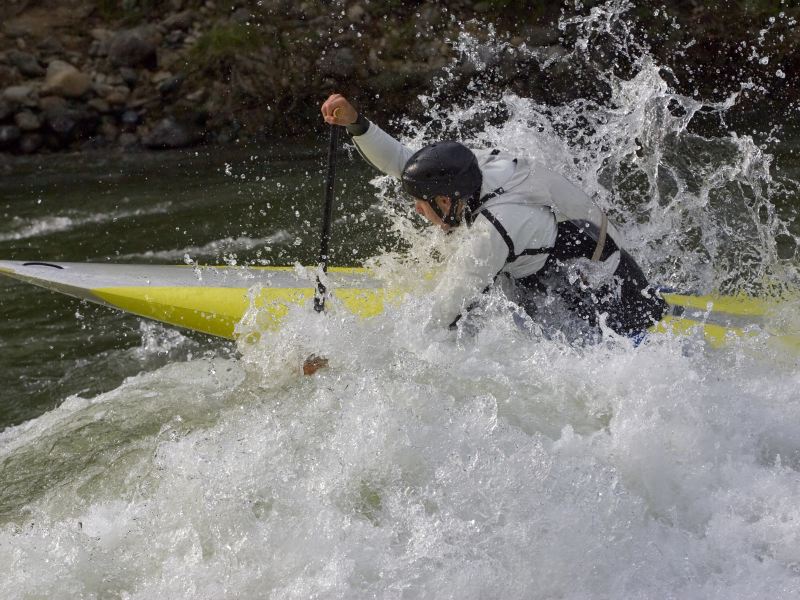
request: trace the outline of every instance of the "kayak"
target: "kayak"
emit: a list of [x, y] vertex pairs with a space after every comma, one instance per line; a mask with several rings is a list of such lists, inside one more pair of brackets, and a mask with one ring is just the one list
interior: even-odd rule
[[[252, 305], [262, 310], [264, 328], [277, 328], [291, 306], [309, 303], [315, 295], [315, 268], [169, 265], [141, 265], [90, 263], [65, 263], [38, 261], [0, 261], [0, 274], [54, 291], [150, 319], [228, 339], [236, 338], [236, 325]], [[714, 346], [721, 346], [730, 338], [767, 331], [784, 347], [800, 354], [800, 334], [784, 331], [769, 331], [773, 316], [780, 313], [781, 305], [771, 300], [750, 297], [663, 293], [671, 310], [652, 330], [684, 333], [701, 327], [707, 340]], [[386, 302], [402, 294], [387, 289], [367, 268], [330, 267], [327, 273], [327, 287], [338, 302], [333, 303], [358, 316], [368, 318], [382, 313]]]

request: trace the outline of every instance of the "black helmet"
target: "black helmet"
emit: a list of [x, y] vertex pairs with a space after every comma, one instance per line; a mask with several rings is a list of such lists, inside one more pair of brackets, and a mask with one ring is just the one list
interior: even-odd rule
[[[482, 175], [476, 158], [472, 151], [462, 144], [454, 141], [443, 141], [426, 146], [415, 153], [407, 162], [401, 176], [403, 190], [415, 198], [428, 201], [448, 225], [457, 225], [458, 221], [455, 215], [457, 200], [464, 200], [465, 203], [479, 192], [482, 182]], [[452, 207], [449, 215], [442, 215], [433, 199], [437, 196], [446, 196], [452, 200]]]

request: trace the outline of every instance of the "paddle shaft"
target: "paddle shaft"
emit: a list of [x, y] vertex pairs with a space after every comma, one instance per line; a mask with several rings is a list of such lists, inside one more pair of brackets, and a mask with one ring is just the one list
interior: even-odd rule
[[[329, 246], [331, 234], [331, 226], [334, 197], [336, 162], [336, 153], [338, 142], [339, 126], [331, 125], [330, 130], [325, 193], [324, 204], [323, 223], [318, 264], [323, 273], [327, 271], [329, 256]], [[314, 307], [317, 312], [324, 312], [326, 288], [319, 273], [317, 279], [317, 290], [314, 300]]]

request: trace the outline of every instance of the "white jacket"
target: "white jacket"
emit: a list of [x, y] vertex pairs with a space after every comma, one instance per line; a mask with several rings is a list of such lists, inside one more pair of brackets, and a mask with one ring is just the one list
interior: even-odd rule
[[[516, 279], [534, 274], [544, 266], [548, 253], [520, 255], [525, 249], [551, 249], [557, 236], [557, 222], [564, 220], [587, 220], [599, 226], [603, 214], [585, 193], [567, 181], [564, 177], [526, 160], [489, 150], [473, 150], [482, 173], [481, 198], [499, 190], [503, 191], [488, 200], [476, 210], [477, 216], [455, 252], [449, 257], [442, 278], [437, 286], [432, 318], [446, 327], [502, 272]], [[379, 170], [399, 179], [408, 160], [415, 153], [371, 122], [366, 132], [352, 138], [363, 156]], [[613, 228], [609, 227], [609, 234], [616, 242], [619, 238]], [[511, 248], [518, 258], [509, 261]]]

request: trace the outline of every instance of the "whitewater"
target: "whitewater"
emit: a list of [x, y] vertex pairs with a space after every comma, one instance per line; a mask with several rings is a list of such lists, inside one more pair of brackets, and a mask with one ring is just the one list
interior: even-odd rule
[[[309, 306], [291, 309], [279, 331], [261, 331], [255, 306], [244, 317], [236, 349], [203, 346], [169, 328], [149, 324], [137, 353], [149, 358], [168, 356], [102, 394], [72, 394], [51, 411], [0, 432], [0, 596], [7, 598], [566, 598], [795, 598], [800, 596], [800, 366], [761, 330], [711, 349], [700, 333], [652, 335], [638, 346], [609, 332], [598, 345], [581, 346], [519, 326], [501, 293], [491, 295], [476, 327], [432, 332], [428, 326], [432, 284], [420, 277], [439, 261], [449, 240], [421, 225], [388, 178], [375, 178], [372, 209], [385, 215], [387, 248], [366, 263], [390, 283], [417, 288], [383, 314], [365, 321], [340, 311], [318, 316]], [[674, 93], [646, 51], [639, 48], [635, 76], [623, 80], [605, 73], [612, 97], [605, 105], [581, 100], [553, 109], [507, 92], [446, 104], [447, 74], [422, 101], [447, 134], [536, 158], [588, 190], [624, 232], [626, 245], [654, 281], [683, 289], [773, 295], [786, 301], [775, 327], [800, 331], [797, 257], [779, 249], [776, 238], [799, 238], [777, 199], [796, 196], [796, 182], [773, 174], [771, 156], [749, 137], [728, 133], [700, 135], [689, 126], [698, 111], [723, 115], [736, 99], [712, 105]], [[625, 36], [625, 4], [612, 2], [579, 21], [561, 24], [578, 30], [589, 47], [597, 30]], [[454, 43], [482, 74], [493, 68], [481, 57], [504, 52], [502, 40], [478, 41], [466, 35]], [[251, 233], [222, 239], [245, 250], [262, 241], [280, 246], [294, 234]], [[405, 121], [400, 136], [416, 148], [433, 135], [428, 122]], [[330, 365], [312, 377], [302, 376], [301, 363], [310, 353], [326, 356]], [[487, 111], [504, 117], [472, 134], [472, 119]], [[215, 250], [208, 245], [187, 244], [186, 249], [164, 248], [170, 257]], [[337, 222], [344, 237], [355, 217]]]

